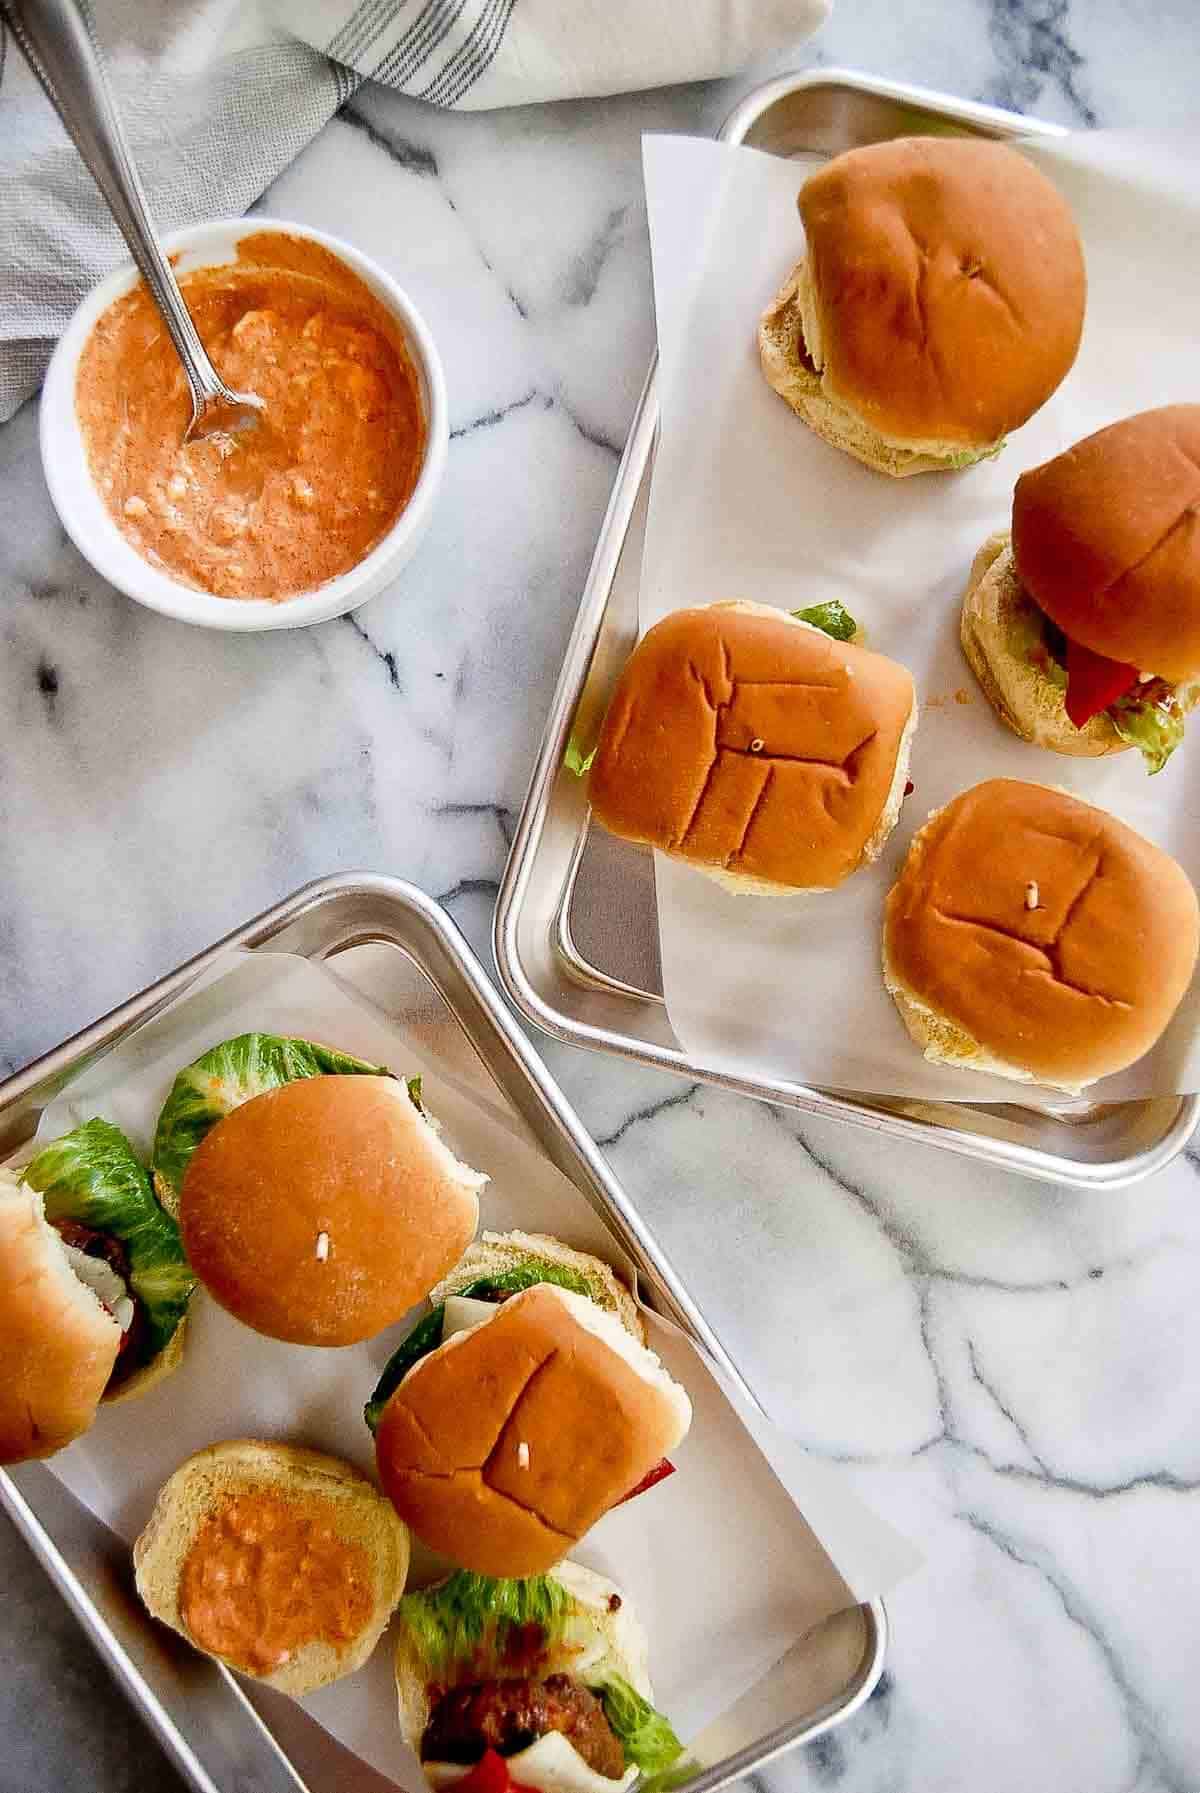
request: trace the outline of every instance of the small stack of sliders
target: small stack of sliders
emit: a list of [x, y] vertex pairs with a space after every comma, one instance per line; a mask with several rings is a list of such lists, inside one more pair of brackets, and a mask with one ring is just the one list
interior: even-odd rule
[[[949, 137], [897, 139], [836, 156], [799, 191], [807, 247], [758, 325], [759, 360], [767, 382], [830, 446], [891, 477], [963, 471], [997, 454], [1070, 373], [1082, 337], [1087, 283], [1079, 236], [1065, 199], [1027, 157], [994, 143]], [[572, 741], [565, 764], [586, 779], [593, 817], [612, 833], [682, 861], [736, 894], [827, 893], [879, 858], [906, 797], [918, 702], [907, 668], [867, 648], [837, 598], [791, 612], [742, 600], [676, 610], [646, 632], [618, 678], [594, 750]], [[883, 978], [911, 1038], [931, 1061], [1076, 1093], [1141, 1058], [1165, 1032], [1194, 976], [1198, 944], [1196, 892], [1175, 861], [1104, 811], [1047, 784], [995, 778], [955, 798], [918, 832], [884, 911]], [[1007, 726], [1032, 745], [1076, 757], [1138, 748], [1151, 774], [1164, 768], [1200, 695], [1200, 404], [1154, 409], [1113, 424], [1017, 479], [1010, 532], [989, 537], [972, 565], [960, 618], [961, 647], [987, 698]]]
[[[401, 1730], [433, 1786], [496, 1793], [515, 1785], [556, 1793], [596, 1793], [670, 1767], [682, 1746], [652, 1702], [646, 1638], [623, 1590], [566, 1556], [605, 1512], [662, 1481], [691, 1423], [691, 1402], [651, 1350], [634, 1295], [607, 1263], [545, 1235], [477, 1233], [484, 1175], [456, 1159], [422, 1101], [420, 1082], [308, 1040], [252, 1032], [218, 1044], [177, 1074], [158, 1121], [149, 1171], [117, 1129], [99, 1118], [34, 1153], [0, 1183], [0, 1271], [15, 1294], [0, 1311], [0, 1461], [51, 1454], [91, 1426], [99, 1402], [143, 1389], [178, 1358], [187, 1303], [198, 1284], [242, 1324], [271, 1339], [330, 1349], [370, 1339], [424, 1303], [365, 1405], [382, 1487], [342, 1459], [281, 1441], [222, 1440], [186, 1459], [164, 1485], [134, 1550], [137, 1587], [148, 1610], [209, 1656], [291, 1695], [305, 1694], [361, 1667], [398, 1611], [395, 1667]], [[423, 1591], [406, 1592], [412, 1534], [445, 1565], [441, 1577]]]

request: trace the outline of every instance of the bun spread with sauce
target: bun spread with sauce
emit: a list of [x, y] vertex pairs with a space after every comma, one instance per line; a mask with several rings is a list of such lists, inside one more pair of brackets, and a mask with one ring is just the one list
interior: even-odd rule
[[179, 283], [200, 335], [228, 386], [256, 393], [264, 402], [264, 418], [256, 429], [183, 443], [192, 408], [183, 368], [148, 292], [141, 282], [104, 311], [82, 351], [77, 374], [76, 409], [91, 476], [118, 528], [141, 557], [174, 579], [222, 597], [282, 600], [313, 589], [357, 566], [395, 522], [413, 493], [425, 455], [426, 425], [417, 376], [400, 324], [364, 282], [332, 252], [307, 239], [265, 230], [241, 239], [234, 262], [184, 273]]
[[351, 1465], [318, 1452], [276, 1443], [241, 1440], [212, 1445], [187, 1459], [160, 1490], [151, 1519], [133, 1547], [137, 1591], [150, 1612], [208, 1654], [291, 1695], [305, 1693], [352, 1672], [368, 1660], [406, 1585], [409, 1557], [408, 1533], [385, 1498]]

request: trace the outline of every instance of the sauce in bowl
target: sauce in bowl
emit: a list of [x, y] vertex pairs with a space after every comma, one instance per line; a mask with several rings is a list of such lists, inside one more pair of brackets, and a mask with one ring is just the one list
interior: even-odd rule
[[227, 386], [256, 393], [265, 403], [264, 419], [254, 430], [183, 444], [192, 406], [183, 369], [146, 288], [141, 283], [103, 312], [82, 351], [76, 381], [76, 411], [92, 478], [116, 526], [140, 555], [175, 579], [222, 597], [283, 599], [312, 590], [359, 564], [403, 512], [421, 472], [427, 435], [418, 379], [400, 324], [360, 278], [328, 249], [302, 238], [263, 230], [240, 240], [236, 261], [183, 275], [179, 283], [202, 339]]

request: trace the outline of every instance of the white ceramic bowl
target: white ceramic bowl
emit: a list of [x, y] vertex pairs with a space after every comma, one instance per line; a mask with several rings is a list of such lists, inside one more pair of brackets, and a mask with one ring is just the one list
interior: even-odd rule
[[427, 430], [424, 460], [415, 489], [395, 523], [360, 563], [317, 588], [280, 601], [218, 597], [183, 583], [145, 561], [119, 532], [91, 478], [76, 414], [75, 391], [78, 362], [87, 337], [106, 308], [134, 285], [137, 275], [132, 263], [118, 269], [91, 291], [76, 310], [56, 348], [45, 378], [40, 409], [40, 446], [46, 482], [62, 524], [79, 550], [109, 582], [137, 601], [172, 618], [217, 629], [241, 631], [293, 628], [340, 616], [367, 601], [392, 580], [414, 552], [427, 527], [444, 472], [449, 432], [444, 374], [432, 336], [412, 301], [379, 266], [344, 241], [306, 226], [255, 216], [249, 219], [214, 221], [179, 230], [163, 238], [166, 251], [178, 254], [179, 273], [232, 261], [241, 237], [270, 230], [320, 243], [347, 264], [399, 321], [417, 374]]

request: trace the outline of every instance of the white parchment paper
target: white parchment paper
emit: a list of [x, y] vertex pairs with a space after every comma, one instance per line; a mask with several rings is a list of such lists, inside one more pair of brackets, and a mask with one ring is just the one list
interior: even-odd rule
[[[818, 157], [784, 160], [753, 150], [682, 138], [647, 137], [644, 147], [660, 356], [661, 429], [650, 499], [640, 603], [643, 630], [676, 608], [742, 597], [790, 610], [839, 597], [866, 630], [868, 645], [906, 663], [914, 673], [922, 712], [910, 772], [914, 787], [883, 858], [826, 896], [734, 896], [685, 864], [655, 855], [664, 984], [670, 1021], [687, 1050], [734, 1071], [883, 1094], [979, 1101], [1039, 1101], [1031, 1087], [927, 1064], [907, 1036], [880, 979], [881, 908], [912, 836], [932, 809], [981, 779], [1004, 775], [1063, 786], [1116, 814], [1176, 856], [1200, 882], [1200, 722], [1160, 775], [1149, 779], [1135, 750], [1104, 760], [1075, 760], [1021, 743], [1002, 726], [980, 693], [958, 646], [959, 601], [974, 552], [989, 533], [1008, 526], [1016, 476], [1093, 430], [1141, 408], [1200, 398], [1196, 290], [1200, 275], [1200, 131], [1164, 135], [1093, 132], [1030, 152], [1071, 200], [1085, 244], [1090, 289], [1082, 353], [1063, 387], [991, 463], [962, 473], [889, 480], [825, 445], [767, 385], [757, 364], [756, 321], [805, 247], [795, 196]], [[1200, 991], [1195, 986], [1162, 1042], [1136, 1066], [1095, 1086], [1105, 1100], [1200, 1089]]]
[[[821, 1617], [883, 1591], [919, 1560], [907, 1544], [848, 1495], [839, 1480], [727, 1394], [689, 1341], [673, 1327], [647, 1312], [650, 1343], [691, 1394], [696, 1416], [672, 1477], [598, 1524], [576, 1555], [625, 1587], [647, 1624], [657, 1701], [686, 1741], [731, 1704]], [[157, 1017], [74, 1081], [43, 1115], [38, 1138], [50, 1139], [98, 1113], [120, 1124], [143, 1155], [148, 1154], [159, 1109], [176, 1072], [210, 1046], [241, 1031], [261, 1030], [315, 1037], [406, 1074], [423, 1073], [423, 1096], [456, 1153], [493, 1178], [481, 1197], [483, 1227], [548, 1231], [621, 1265], [612, 1237], [582, 1195], [534, 1146], [521, 1122], [468, 1054], [432, 1058], [419, 1014], [411, 1022], [424, 1041], [420, 1054], [384, 1011], [397, 956], [385, 947], [363, 947], [339, 956], [337, 973], [282, 954], [237, 956], [225, 971]], [[143, 1399], [103, 1410], [92, 1431], [48, 1465], [91, 1510], [131, 1541], [144, 1526], [159, 1487], [183, 1458], [206, 1444], [243, 1435], [283, 1439], [334, 1452], [373, 1474], [373, 1449], [360, 1409], [409, 1321], [365, 1345], [337, 1350], [298, 1347], [261, 1338], [225, 1313], [198, 1290], [195, 1300], [181, 1369]], [[423, 1793], [423, 1777], [398, 1735], [388, 1636], [362, 1671], [301, 1702], [335, 1737], [413, 1793]], [[418, 1550], [410, 1583], [429, 1580], [439, 1565]]]

